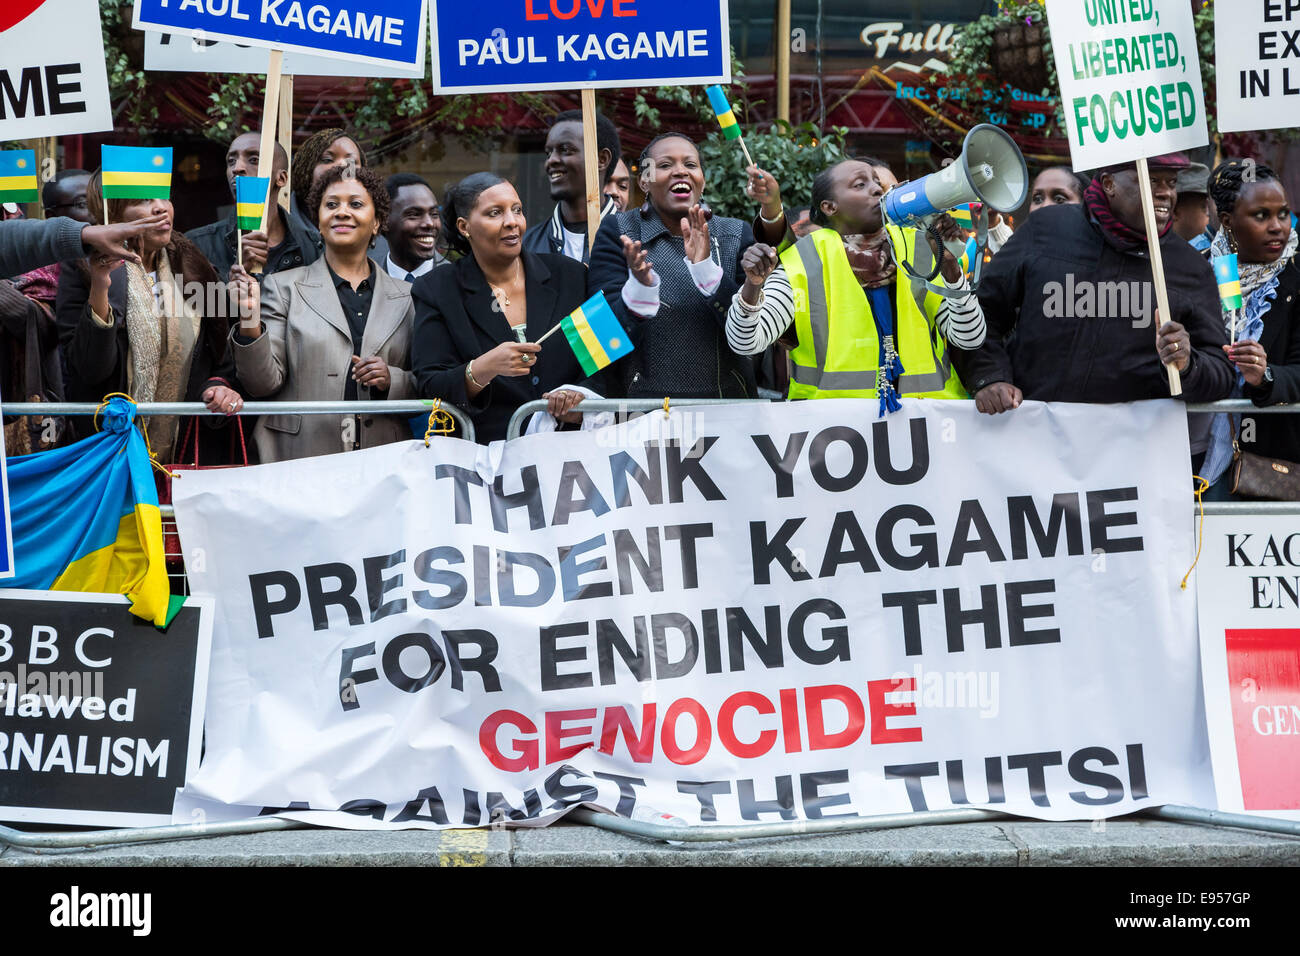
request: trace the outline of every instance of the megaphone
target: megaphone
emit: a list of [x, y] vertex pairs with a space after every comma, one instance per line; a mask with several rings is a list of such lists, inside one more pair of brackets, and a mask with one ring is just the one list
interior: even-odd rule
[[1026, 163], [1016, 143], [1004, 130], [989, 124], [979, 124], [968, 132], [959, 158], [942, 170], [892, 188], [881, 201], [885, 220], [895, 225], [924, 229], [931, 217], [958, 206], [972, 202], [982, 203], [1001, 213], [1010, 213], [1019, 208], [1028, 194], [1029, 182]]

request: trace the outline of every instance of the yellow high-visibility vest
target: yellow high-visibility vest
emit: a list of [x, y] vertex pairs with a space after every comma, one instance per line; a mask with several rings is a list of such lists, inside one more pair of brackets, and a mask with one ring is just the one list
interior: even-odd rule
[[[810, 398], [875, 398], [880, 339], [867, 297], [851, 269], [841, 236], [830, 228], [813, 231], [779, 255], [792, 284], [798, 345], [791, 353], [792, 371], [788, 397], [792, 400]], [[895, 345], [905, 370], [898, 383], [899, 393], [906, 397], [965, 399], [969, 397], [949, 360], [946, 343], [933, 322], [943, 299], [909, 276], [900, 265], [896, 279]], [[893, 247], [912, 263], [918, 232], [887, 225]], [[929, 246], [922, 242], [924, 259], [930, 259]]]

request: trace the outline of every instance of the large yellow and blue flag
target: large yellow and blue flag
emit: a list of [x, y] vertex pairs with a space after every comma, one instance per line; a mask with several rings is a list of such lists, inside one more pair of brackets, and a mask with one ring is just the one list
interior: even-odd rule
[[28, 203], [37, 201], [39, 188], [38, 184], [35, 154], [34, 150], [10, 150], [0, 152], [0, 202]]
[[158, 198], [169, 199], [172, 171], [172, 147], [135, 147], [106, 145], [102, 145], [101, 162], [102, 187], [105, 199], [114, 198], [137, 199]]
[[126, 594], [131, 600], [133, 613], [161, 627], [169, 623], [184, 599], [171, 597], [165, 566], [160, 510], [145, 439], [134, 425], [135, 405], [123, 397], [112, 397], [99, 417], [100, 433], [64, 448], [8, 459], [8, 484], [16, 575], [4, 583], [9, 588]]

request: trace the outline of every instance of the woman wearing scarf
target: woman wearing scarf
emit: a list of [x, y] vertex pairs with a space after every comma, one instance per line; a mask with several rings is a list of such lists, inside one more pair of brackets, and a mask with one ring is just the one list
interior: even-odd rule
[[[732, 301], [726, 322], [730, 348], [741, 354], [756, 354], [790, 331], [797, 337], [791, 353], [793, 369], [788, 398], [876, 398], [880, 415], [900, 409], [899, 396], [962, 399], [969, 397], [948, 362], [949, 343], [960, 348], [975, 348], [985, 339], [985, 322], [957, 260], [945, 249], [941, 271], [953, 297], [945, 298], [917, 286], [899, 266], [894, 255], [905, 255], [910, 262], [933, 255], [921, 232], [885, 225], [881, 213], [882, 188], [877, 167], [865, 160], [844, 160], [818, 174], [812, 186], [812, 221], [821, 227], [778, 254], [769, 245], [755, 244], [741, 256], [746, 282]], [[952, 237], [965, 237], [955, 222], [944, 216], [941, 227]]]
[[[1217, 166], [1210, 179], [1210, 190], [1218, 210], [1220, 226], [1210, 246], [1211, 257], [1237, 253], [1243, 307], [1236, 315], [1236, 344], [1223, 347], [1237, 371], [1232, 396], [1249, 398], [1258, 406], [1300, 402], [1300, 260], [1296, 256], [1298, 242], [1284, 188], [1275, 172], [1267, 166], [1231, 160]], [[1300, 462], [1300, 424], [1289, 415], [1231, 416], [1221, 414], [1214, 417], [1210, 448], [1200, 475], [1212, 484], [1204, 498], [1223, 501], [1231, 496], [1232, 433], [1239, 435], [1242, 449], [1266, 457]], [[1248, 167], [1254, 172], [1247, 181]], [[1224, 319], [1231, 326], [1232, 315]]]
[[[1133, 163], [1103, 169], [1087, 188], [1082, 205], [1059, 204], [1041, 208], [1027, 218], [985, 271], [978, 294], [990, 330], [986, 342], [974, 352], [953, 351], [954, 361], [982, 412], [994, 414], [1013, 410], [1024, 400], [1108, 403], [1170, 397], [1165, 365], [1173, 365], [1181, 373], [1183, 402], [1206, 402], [1227, 397], [1234, 372], [1222, 347], [1226, 344], [1214, 275], [1207, 262], [1171, 229], [1178, 171], [1189, 164], [1185, 156], [1172, 154], [1148, 160], [1171, 314], [1158, 330], [1152, 274], [1137, 176]], [[1208, 421], [1199, 440], [1193, 435], [1193, 463], [1198, 466], [1208, 441]]]
[[[61, 271], [56, 313], [67, 369], [66, 390], [70, 401], [98, 401], [111, 392], [124, 392], [138, 402], [204, 402], [210, 411], [230, 416], [242, 407], [226, 338], [228, 326], [225, 309], [218, 315], [206, 314], [204, 307], [220, 296], [225, 307], [225, 291], [214, 270], [195, 245], [173, 229], [172, 203], [161, 199], [109, 199], [108, 213], [115, 224], [163, 214], [164, 219], [134, 242], [140, 264], [95, 251], [89, 259]], [[161, 463], [192, 458], [193, 448], [181, 449], [186, 422], [174, 416], [152, 416], [147, 421], [151, 448]], [[198, 458], [205, 464], [229, 464], [232, 448], [226, 418], [204, 416], [194, 431], [202, 448]], [[105, 221], [99, 171], [93, 173], [86, 194], [96, 220]], [[75, 422], [83, 437], [94, 430], [90, 418], [82, 416]], [[202, 295], [188, 294], [195, 289], [204, 290]]]

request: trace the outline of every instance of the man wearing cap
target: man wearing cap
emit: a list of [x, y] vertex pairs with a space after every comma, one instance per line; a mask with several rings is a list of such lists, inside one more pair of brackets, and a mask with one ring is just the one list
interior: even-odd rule
[[[974, 351], [953, 350], [953, 361], [982, 413], [1008, 412], [1029, 400], [1107, 403], [1170, 397], [1165, 364], [1178, 368], [1182, 378], [1182, 400], [1195, 403], [1227, 397], [1236, 376], [1221, 347], [1226, 341], [1213, 273], [1206, 261], [1172, 229], [1178, 174], [1190, 164], [1182, 154], [1168, 154], [1148, 161], [1172, 320], [1159, 328], [1138, 177], [1133, 162], [1102, 169], [1086, 191], [1083, 204], [1049, 206], [1028, 217], [987, 268], [977, 294], [989, 327], [985, 343]], [[1207, 435], [1193, 444], [1193, 458], [1204, 455]]]
[[1208, 187], [1209, 170], [1204, 164], [1193, 162], [1178, 173], [1177, 188], [1177, 199], [1173, 216], [1173, 231], [1192, 245], [1194, 249], [1206, 256], [1214, 233], [1208, 228], [1210, 221]]

